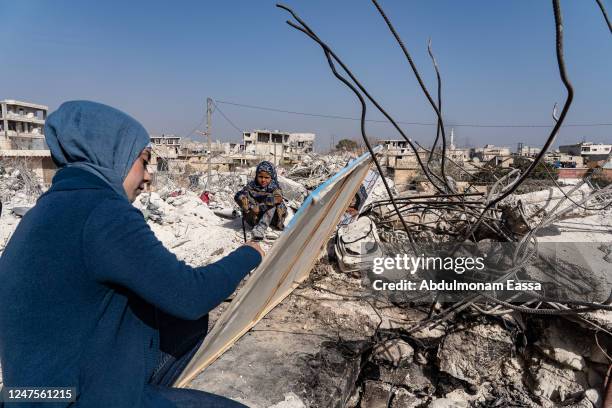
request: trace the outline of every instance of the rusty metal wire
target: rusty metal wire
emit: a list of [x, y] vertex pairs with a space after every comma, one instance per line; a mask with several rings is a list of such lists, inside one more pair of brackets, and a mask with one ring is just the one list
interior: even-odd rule
[[[553, 210], [525, 234], [513, 232], [505, 225], [503, 215], [505, 199], [515, 192], [529, 178], [552, 144], [567, 115], [573, 99], [573, 89], [566, 71], [563, 50], [563, 22], [559, 0], [552, 0], [555, 28], [556, 52], [559, 74], [567, 93], [565, 101], [558, 116], [554, 109], [555, 123], [546, 140], [542, 149], [524, 171], [513, 169], [495, 174], [494, 169], [486, 165], [479, 170], [490, 177], [488, 182], [467, 171], [446, 156], [447, 147], [442, 114], [442, 82], [438, 65], [429, 42], [428, 51], [436, 73], [437, 83], [437, 101], [433, 100], [403, 42], [377, 0], [372, 0], [404, 54], [423, 92], [432, 106], [438, 118], [436, 136], [430, 149], [423, 148], [419, 143], [411, 140], [336, 54], [295, 12], [283, 5], [276, 6], [289, 12], [297, 22], [287, 21], [290, 26], [306, 35], [321, 47], [334, 76], [353, 92], [361, 105], [360, 130], [368, 151], [373, 152], [365, 130], [366, 98], [380, 111], [406, 141], [414, 153], [416, 161], [422, 173], [435, 190], [435, 194], [415, 196], [394, 197], [384, 177], [382, 179], [390, 199], [373, 201], [363, 212], [373, 218], [381, 230], [380, 235], [383, 241], [400, 244], [406, 242], [410, 243], [412, 250], [416, 251], [415, 242], [453, 242], [458, 245], [467, 240], [477, 241], [483, 237], [494, 237], [501, 241], [517, 242], [518, 246], [513, 255], [512, 266], [502, 270], [491, 270], [498, 281], [516, 274], [530, 264], [538, 254], [537, 232], [559, 219], [574, 208], [602, 210], [610, 206], [607, 202], [612, 193], [609, 188], [596, 190], [581, 200], [576, 201], [570, 197], [575, 189], [567, 193], [555, 182], [563, 195]], [[596, 303], [574, 302], [584, 307], [559, 309], [555, 300], [533, 298], [528, 302], [513, 304], [507, 299], [492, 298], [489, 294], [476, 292], [416, 325], [413, 330], [436, 324], [478, 302], [493, 303], [493, 308], [475, 306], [476, 310], [494, 314], [510, 310], [540, 314], [575, 314], [606, 307]], [[458, 193], [453, 185], [454, 181], [446, 176], [446, 163], [450, 163], [470, 176], [471, 182], [463, 194]], [[472, 192], [474, 183], [489, 184], [488, 193]], [[440, 157], [440, 174], [436, 174], [431, 167], [434, 155]], [[589, 207], [584, 204], [594, 200], [607, 200], [604, 207]], [[417, 146], [429, 155], [425, 165], [421, 159]], [[379, 174], [385, 175], [376, 157], [374, 161]], [[436, 151], [439, 140], [443, 143], [441, 152]], [[560, 206], [568, 200], [573, 204], [565, 208]], [[335, 68], [338, 63], [346, 77]]]

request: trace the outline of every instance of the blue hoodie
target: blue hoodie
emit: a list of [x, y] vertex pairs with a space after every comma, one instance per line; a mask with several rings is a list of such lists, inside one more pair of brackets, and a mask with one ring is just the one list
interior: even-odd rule
[[[126, 165], [118, 159], [109, 162], [101, 159], [98, 163], [85, 162], [100, 167], [93, 172], [87, 165], [63, 166], [54, 177], [51, 188], [23, 218], [0, 258], [0, 354], [4, 385], [14, 387], [77, 387], [78, 407], [172, 407], [171, 403], [146, 384], [160, 359], [158, 317], [159, 311], [181, 319], [195, 320], [209, 312], [234, 291], [241, 279], [261, 262], [261, 255], [251, 247], [241, 247], [218, 262], [203, 267], [193, 268], [180, 261], [158, 241], [140, 213], [116, 188]], [[120, 132], [133, 119], [116, 110], [118, 127], [107, 127], [108, 147], [116, 149], [115, 137], [131, 138]], [[124, 155], [128, 160], [135, 160], [141, 148], [137, 135], [132, 150]], [[65, 157], [77, 157], [65, 142], [61, 148]], [[79, 160], [87, 157], [77, 137], [72, 145], [80, 149]], [[106, 110], [104, 105], [80, 107]], [[89, 112], [89, 121], [95, 121], [95, 115]], [[26, 408], [29, 404], [20, 403], [14, 406]], [[62, 128], [57, 128], [56, 134], [62, 137]], [[68, 406], [64, 402], [47, 406]]]

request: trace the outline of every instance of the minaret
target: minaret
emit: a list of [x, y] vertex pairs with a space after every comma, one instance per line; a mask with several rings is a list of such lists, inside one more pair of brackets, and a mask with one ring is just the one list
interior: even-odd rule
[[454, 128], [451, 128], [450, 139], [450, 145], [449, 149], [451, 150], [455, 150], [454, 139]]

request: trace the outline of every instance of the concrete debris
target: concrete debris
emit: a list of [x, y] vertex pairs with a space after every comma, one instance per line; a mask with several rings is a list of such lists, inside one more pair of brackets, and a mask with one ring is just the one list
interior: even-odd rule
[[[408, 236], [394, 216], [382, 178], [378, 177], [355, 221], [338, 229], [329, 246], [329, 258], [320, 257], [307, 280], [190, 384], [192, 388], [227, 396], [255, 408], [364, 407], [553, 407], [557, 406], [602, 407], [603, 385], [612, 346], [612, 313], [597, 309], [571, 319], [529, 315], [504, 309], [466, 308], [435, 323], [414, 329], [416, 324], [427, 319], [429, 309], [373, 296], [360, 273], [373, 257], [381, 257], [388, 243], [403, 249]], [[254, 176], [254, 167], [214, 172], [209, 180], [203, 172], [192, 172], [182, 177], [158, 171], [152, 192], [144, 193], [133, 204], [140, 209], [156, 237], [176, 256], [190, 265], [202, 265], [220, 258], [244, 243], [239, 210], [232, 198]], [[595, 192], [587, 183], [578, 187], [549, 188], [524, 194], [512, 194], [500, 204], [498, 235], [474, 234], [476, 242], [499, 241], [502, 232], [512, 239], [527, 235], [553, 214], [564, 213], [536, 234], [538, 242], [600, 242], [594, 252], [581, 253], [605, 275], [596, 296], [609, 296], [612, 231], [611, 209], [597, 211], [573, 205]], [[407, 211], [404, 217], [414, 229], [414, 239], [434, 243], [445, 242], [470, 227], [469, 206], [478, 207], [487, 194], [486, 190], [464, 198], [469, 211], [455, 211], [452, 200], [444, 202], [438, 196], [419, 203], [428, 208], [421, 212]], [[1, 162], [0, 167], [0, 199], [5, 208], [0, 219], [0, 253], [25, 212], [45, 190], [25, 167]], [[309, 154], [288, 170], [279, 169], [279, 179], [291, 216], [300, 207], [309, 192], [345, 166], [352, 157], [344, 152], [325, 156]], [[400, 173], [386, 179], [401, 207], [406, 207], [419, 198], [412, 190], [399, 197], [394, 184]], [[569, 265], [577, 255], [570, 251], [555, 255]], [[225, 303], [210, 313], [213, 324], [224, 309]], [[272, 241], [279, 236], [268, 231], [267, 238]], [[433, 312], [443, 311], [444, 304], [437, 304]]]
[[11, 212], [15, 215], [19, 217], [23, 217], [30, 209], [32, 207], [13, 207], [12, 209], [11, 207]]
[[427, 407], [430, 408], [466, 408], [469, 406], [467, 402], [463, 401], [457, 401], [447, 398], [440, 398], [431, 402]]
[[503, 360], [512, 354], [513, 342], [508, 332], [498, 325], [478, 325], [467, 329], [452, 332], [445, 337], [438, 351], [438, 358], [440, 362], [440, 369], [454, 377], [472, 384], [477, 385], [485, 381], [494, 379], [500, 375]]
[[592, 388], [587, 390], [586, 390], [584, 394], [586, 399], [590, 401], [593, 406], [598, 408], [602, 406], [603, 401], [601, 393], [597, 390]]
[[285, 400], [278, 403], [270, 406], [269, 408], [307, 408], [305, 404], [302, 401], [297, 395], [293, 393], [290, 393], [285, 395]]
[[312, 190], [322, 183], [346, 165], [354, 156], [347, 153], [341, 153], [315, 157], [310, 156], [300, 164], [297, 164], [287, 171], [285, 176], [294, 180], [305, 186], [308, 190]]
[[23, 161], [17, 160], [2, 159], [0, 162], [0, 201], [4, 207], [30, 207], [34, 205], [37, 199], [46, 189], [42, 184], [34, 172]]
[[278, 181], [283, 193], [284, 198], [288, 201], [288, 206], [296, 210], [300, 207], [303, 202], [308, 195], [307, 189], [301, 184], [288, 178], [282, 176], [278, 176]]
[[593, 188], [586, 184], [582, 184], [577, 188], [570, 186], [558, 188], [550, 188], [523, 194], [512, 195], [506, 198], [500, 205], [503, 220], [513, 232], [523, 234], [532, 229], [544, 218], [554, 212], [566, 211], [565, 217], [575, 216], [584, 216], [597, 214], [598, 211], [585, 209], [575, 206], [574, 202], [580, 202], [585, 199], [594, 192]]
[[382, 257], [383, 253], [379, 244], [380, 240], [378, 235], [376, 226], [372, 220], [367, 217], [361, 217], [355, 222], [340, 227], [337, 232], [334, 250], [337, 258], [340, 270], [346, 273], [350, 273], [357, 277], [372, 264], [374, 258]]
[[[220, 258], [242, 244], [242, 227], [239, 219], [228, 219], [218, 216], [201, 200], [197, 194], [188, 190], [176, 195], [166, 193], [164, 198], [156, 192], [144, 193], [133, 204], [142, 211], [149, 225], [157, 237], [164, 245], [172, 250], [179, 258], [191, 265], [201, 265]], [[216, 239], [209, 239], [212, 235]]]
[[398, 408], [409, 408], [421, 406], [422, 401], [408, 391], [402, 388], [398, 388], [394, 387], [390, 384], [371, 381], [366, 381], [364, 385], [364, 396], [361, 401], [360, 408], [385, 408], [389, 407]]
[[554, 403], [561, 403], [574, 396], [582, 393], [588, 388], [586, 375], [579, 371], [561, 367], [560, 365], [543, 360], [534, 360], [529, 369], [532, 376], [532, 381], [530, 385], [531, 391], [537, 396]]
[[533, 345], [543, 354], [560, 365], [579, 371], [585, 369], [586, 365], [585, 356], [590, 356], [593, 351], [597, 352], [599, 349], [594, 350], [587, 344], [580, 341], [580, 339], [576, 338], [575, 333], [568, 332], [557, 324], [552, 324]]
[[400, 339], [392, 339], [377, 345], [373, 351], [373, 356], [375, 360], [389, 364], [394, 367], [398, 367], [401, 365], [407, 365], [412, 362], [414, 351], [410, 344]]
[[422, 366], [408, 363], [403, 367], [390, 367], [385, 364], [378, 364], [375, 360], [373, 364], [369, 365], [364, 371], [364, 376], [369, 379], [379, 381], [384, 383], [393, 384], [398, 387], [401, 387], [422, 398], [433, 395], [435, 388], [430, 377], [432, 373], [426, 374], [425, 370]]
[[214, 210], [213, 213], [218, 216], [223, 218], [232, 219], [239, 217], [240, 215], [239, 211], [233, 208], [221, 208], [223, 209]]

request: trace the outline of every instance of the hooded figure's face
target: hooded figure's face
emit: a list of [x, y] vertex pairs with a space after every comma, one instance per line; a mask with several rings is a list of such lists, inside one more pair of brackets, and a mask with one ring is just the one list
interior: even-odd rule
[[146, 170], [151, 157], [151, 152], [149, 148], [145, 148], [138, 157], [131, 168], [123, 182], [123, 187], [130, 202], [134, 202], [136, 198], [145, 188], [151, 179], [149, 172]]
[[151, 153], [146, 148], [149, 143], [149, 136], [142, 125], [125, 113], [106, 105], [89, 101], [71, 101], [63, 104], [47, 118], [45, 126], [45, 137], [55, 163], [61, 169], [67, 167], [76, 167], [94, 174], [103, 180], [119, 195], [133, 201], [150, 178], [145, 167]]
[[270, 174], [264, 171], [260, 171], [257, 175], [256, 179], [258, 184], [263, 187], [267, 187], [270, 183], [272, 179]]

